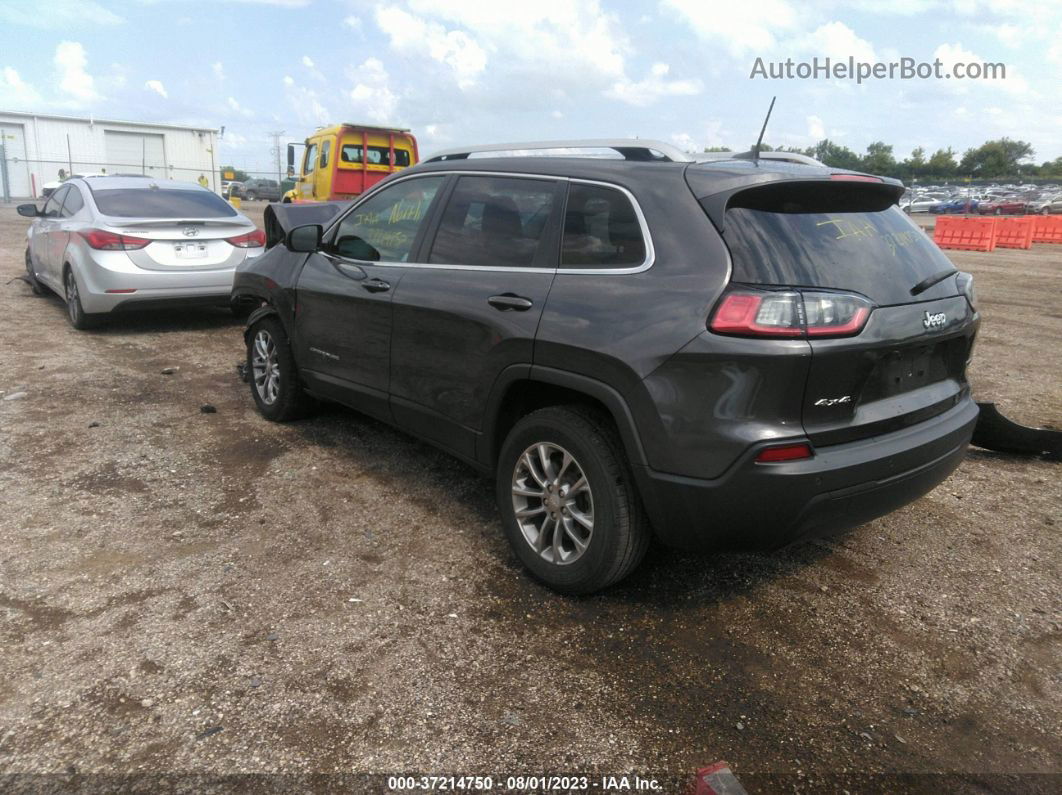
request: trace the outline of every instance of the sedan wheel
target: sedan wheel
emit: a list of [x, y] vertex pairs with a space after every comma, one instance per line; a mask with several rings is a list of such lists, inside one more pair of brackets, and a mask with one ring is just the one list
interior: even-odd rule
[[517, 462], [512, 479], [512, 501], [514, 513], [525, 540], [538, 555], [548, 562], [558, 565], [568, 565], [579, 559], [589, 546], [594, 526], [594, 507], [591, 489], [581, 466], [567, 450], [552, 443], [537, 443], [526, 449]]
[[87, 314], [83, 308], [76, 278], [71, 268], [67, 268], [64, 279], [68, 317], [73, 327], [79, 330], [84, 330], [95, 326], [95, 316]]

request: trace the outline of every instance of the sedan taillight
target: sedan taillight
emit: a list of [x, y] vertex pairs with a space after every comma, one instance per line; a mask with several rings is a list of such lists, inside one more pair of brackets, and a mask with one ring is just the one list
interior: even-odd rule
[[236, 247], [245, 248], [264, 247], [266, 242], [266, 237], [264, 231], [256, 228], [252, 232], [242, 235], [226, 239], [228, 243]]
[[77, 231], [78, 236], [83, 238], [90, 247], [97, 250], [135, 250], [143, 248], [153, 241], [148, 239], [119, 234], [95, 228]]
[[853, 336], [861, 332], [874, 306], [869, 300], [856, 294], [813, 291], [766, 291], [738, 288], [726, 293], [713, 315], [709, 325], [711, 331], [721, 334], [753, 337], [814, 338]]

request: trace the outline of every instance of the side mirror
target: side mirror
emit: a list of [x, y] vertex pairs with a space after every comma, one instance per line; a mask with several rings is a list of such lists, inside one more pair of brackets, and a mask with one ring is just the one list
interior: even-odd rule
[[17, 210], [18, 214], [25, 217], [34, 218], [39, 216], [40, 212], [35, 204], [31, 203], [17, 205]]
[[310, 224], [295, 227], [288, 232], [285, 239], [285, 245], [289, 251], [300, 253], [313, 253], [320, 249], [323, 231], [323, 227], [318, 224]]

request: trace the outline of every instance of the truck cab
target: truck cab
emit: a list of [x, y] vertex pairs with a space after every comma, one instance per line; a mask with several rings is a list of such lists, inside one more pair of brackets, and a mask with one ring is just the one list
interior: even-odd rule
[[419, 158], [416, 139], [408, 129], [377, 127], [344, 123], [318, 130], [304, 141], [301, 164], [297, 172], [295, 162], [295, 144], [288, 144], [288, 176], [297, 179], [294, 188], [284, 194], [283, 202], [294, 202], [345, 200], [358, 196], [392, 173], [416, 164]]

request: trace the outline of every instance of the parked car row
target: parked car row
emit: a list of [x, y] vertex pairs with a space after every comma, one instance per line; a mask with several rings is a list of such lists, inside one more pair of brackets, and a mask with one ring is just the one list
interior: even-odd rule
[[[617, 159], [524, 156], [468, 158], [469, 150], [450, 151], [393, 175], [351, 204], [273, 205], [267, 212], [272, 247], [263, 254], [264, 234], [220, 197], [194, 184], [109, 178], [70, 179], [40, 208], [23, 204], [18, 212], [35, 219], [27, 235], [26, 276], [37, 293], [49, 288], [65, 297], [71, 324], [83, 329], [103, 312], [196, 301], [252, 308], [244, 334], [250, 395], [263, 417], [280, 422], [306, 416], [321, 399], [347, 405], [436, 445], [491, 476], [505, 534], [516, 556], [536, 577], [562, 593], [588, 593], [607, 587], [637, 568], [652, 538], [683, 548], [776, 547], [803, 537], [841, 531], [897, 508], [938, 485], [963, 459], [977, 416], [965, 372], [979, 323], [969, 275], [960, 273], [896, 206], [903, 189], [899, 182], [812, 165], [743, 160], [696, 162], [667, 143], [616, 141]], [[505, 144], [503, 151], [532, 149], [535, 144]]]
[[1046, 214], [1062, 212], [1062, 191], [1057, 185], [1031, 186], [1009, 186], [990, 186], [980, 192], [973, 192], [968, 189], [943, 189], [930, 186], [908, 190], [901, 198], [900, 205], [906, 213], [928, 212], [938, 214], [961, 213], [973, 213], [998, 215], [1035, 213]]

